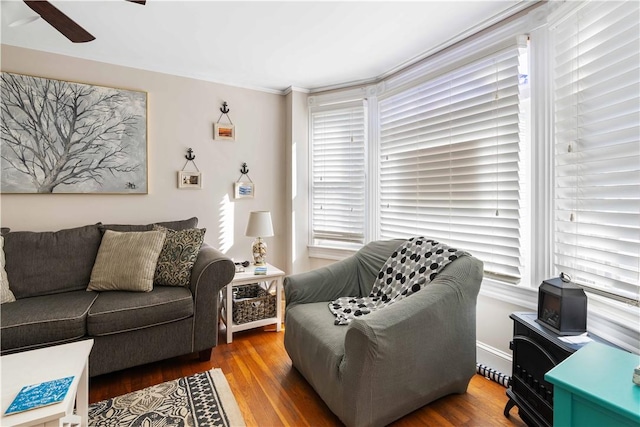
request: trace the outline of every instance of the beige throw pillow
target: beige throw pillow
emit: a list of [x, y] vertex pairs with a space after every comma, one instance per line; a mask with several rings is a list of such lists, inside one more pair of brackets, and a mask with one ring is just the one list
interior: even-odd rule
[[162, 249], [166, 233], [159, 231], [131, 232], [117, 232], [106, 229], [92, 270], [90, 282], [87, 290], [102, 291], [111, 291], [116, 290], [127, 291], [150, 292], [153, 288], [153, 279], [159, 255]]
[[0, 303], [3, 303], [16, 301], [15, 297], [13, 293], [9, 287], [8, 277], [5, 268], [5, 256], [3, 246], [4, 248], [4, 237], [0, 235], [0, 264], [1, 268], [0, 275]]

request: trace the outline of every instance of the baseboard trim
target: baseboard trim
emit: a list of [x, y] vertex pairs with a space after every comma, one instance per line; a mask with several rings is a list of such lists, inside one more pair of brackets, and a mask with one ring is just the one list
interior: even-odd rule
[[477, 363], [491, 368], [505, 375], [510, 376], [512, 375], [512, 355], [501, 350], [479, 341], [476, 341], [476, 355]]

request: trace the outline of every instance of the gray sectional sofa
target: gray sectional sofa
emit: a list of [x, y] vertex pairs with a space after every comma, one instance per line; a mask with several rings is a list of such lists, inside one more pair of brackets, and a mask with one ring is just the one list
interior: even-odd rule
[[[105, 225], [97, 224], [52, 232], [30, 232], [24, 231], [3, 233], [7, 275], [10, 289], [17, 301], [2, 304], [0, 311], [0, 334], [2, 355], [89, 338], [95, 339], [89, 361], [90, 377], [130, 367], [199, 351], [202, 358], [209, 358], [213, 347], [217, 345], [218, 323], [218, 291], [232, 280], [235, 270], [233, 262], [217, 250], [206, 244], [202, 244], [192, 268], [188, 286], [154, 286], [151, 292], [108, 291], [104, 292], [86, 291], [105, 230], [125, 231], [150, 231], [154, 225]], [[194, 229], [197, 224], [197, 217], [186, 220], [158, 223], [163, 227], [173, 230]]]

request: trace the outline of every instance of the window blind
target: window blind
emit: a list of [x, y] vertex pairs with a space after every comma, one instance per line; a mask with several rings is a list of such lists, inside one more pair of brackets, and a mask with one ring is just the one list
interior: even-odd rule
[[520, 181], [519, 147], [520, 141], [518, 45], [513, 46], [381, 101], [380, 106], [381, 133], [380, 138], [380, 230], [382, 238], [405, 237], [409, 235], [422, 235], [468, 251], [484, 262], [485, 274], [495, 276], [514, 284], [521, 278], [520, 243]]
[[312, 172], [311, 208], [312, 212], [312, 241], [317, 244], [330, 241], [335, 242], [346, 242], [362, 244], [364, 241], [365, 205], [365, 107], [362, 102], [357, 105], [333, 107], [329, 109], [323, 109], [311, 112]]
[[638, 1], [617, 2], [590, 2], [562, 21], [554, 28], [555, 48], [555, 171], [556, 178], [555, 201], [555, 244], [554, 263], [557, 271], [569, 273], [575, 282], [638, 300], [640, 275], [640, 17]]

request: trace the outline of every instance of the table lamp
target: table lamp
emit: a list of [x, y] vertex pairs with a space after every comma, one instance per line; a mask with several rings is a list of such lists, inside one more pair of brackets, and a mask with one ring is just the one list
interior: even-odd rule
[[271, 215], [269, 211], [255, 211], [250, 213], [250, 215], [246, 230], [245, 235], [249, 237], [256, 237], [256, 239], [252, 245], [252, 252], [255, 265], [261, 266], [266, 265], [267, 244], [262, 239], [262, 237], [268, 237], [274, 235], [272, 226]]

